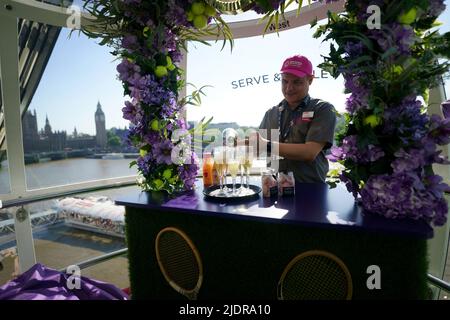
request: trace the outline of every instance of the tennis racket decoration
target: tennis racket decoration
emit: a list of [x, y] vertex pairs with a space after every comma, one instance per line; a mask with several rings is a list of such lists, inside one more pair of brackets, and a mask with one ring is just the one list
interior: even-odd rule
[[353, 289], [351, 275], [345, 264], [337, 257], [329, 252], [316, 250], [312, 250], [303, 253], [295, 257], [285, 268], [279, 281], [277, 289], [278, 299], [283, 300], [347, 300], [351, 299]]
[[196, 300], [200, 288], [203, 280], [203, 266], [198, 251], [188, 236], [182, 231], [176, 228], [168, 227], [161, 230], [158, 234], [155, 241], [156, 253], [158, 264], [163, 275], [171, 287], [191, 300]]

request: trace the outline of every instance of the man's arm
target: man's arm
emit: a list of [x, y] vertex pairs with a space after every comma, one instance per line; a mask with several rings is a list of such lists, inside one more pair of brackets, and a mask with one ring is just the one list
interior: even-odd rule
[[[282, 157], [287, 159], [308, 162], [314, 161], [317, 156], [325, 146], [326, 146], [327, 142], [314, 142], [310, 141], [303, 144], [293, 143], [281, 143], [272, 141], [271, 150], [272, 155], [278, 148], [278, 155]], [[250, 136], [250, 145], [254, 146], [258, 152], [261, 145], [263, 149], [271, 141], [262, 137], [259, 133], [255, 132], [256, 136]]]
[[278, 144], [279, 151], [279, 155], [287, 159], [308, 162], [314, 161], [317, 156], [325, 146], [327, 142], [307, 142], [303, 144], [281, 143], [273, 142], [274, 146], [273, 145], [272, 150], [277, 147], [276, 144]]
[[336, 119], [334, 108], [331, 104], [325, 103], [316, 109], [314, 118], [306, 137], [306, 142], [303, 144], [279, 143], [279, 155], [287, 159], [296, 160], [307, 162], [311, 162], [314, 161], [318, 154], [325, 148], [329, 148], [333, 144]]

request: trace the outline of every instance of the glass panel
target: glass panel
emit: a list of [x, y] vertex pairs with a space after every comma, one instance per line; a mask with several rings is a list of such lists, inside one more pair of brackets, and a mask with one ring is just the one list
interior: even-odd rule
[[[442, 255], [446, 260], [444, 270], [444, 275], [443, 280], [450, 284], [450, 245], [448, 235], [449, 229], [449, 221], [445, 226], [441, 227], [445, 230], [436, 230], [436, 233], [443, 232], [440, 234], [447, 233], [447, 244], [442, 246]], [[442, 25], [438, 27], [440, 33], [443, 34], [450, 31], [450, 5], [447, 0], [446, 6], [447, 4], [446, 10], [439, 16], [438, 21], [442, 23]], [[444, 87], [446, 99], [450, 99], [450, 72], [444, 75]], [[450, 300], [450, 293], [443, 290], [436, 289], [435, 288], [436, 292], [440, 292], [438, 299], [443, 300]], [[445, 197], [448, 203], [450, 203], [450, 194], [446, 193]], [[446, 60], [440, 60], [440, 62], [444, 62]], [[445, 177], [449, 175], [443, 175]]]
[[[198, 121], [204, 117], [208, 118], [214, 116], [213, 123], [235, 123], [242, 126], [258, 127], [266, 110], [282, 101], [281, 84], [278, 73], [284, 59], [290, 55], [299, 54], [307, 56], [312, 62], [316, 66], [323, 61], [321, 55], [328, 54], [330, 44], [323, 44], [320, 39], [312, 39], [313, 30], [308, 26], [281, 32], [279, 38], [276, 34], [235, 40], [235, 46], [231, 54], [228, 48], [220, 51], [222, 44], [212, 42], [210, 46], [189, 44], [189, 50], [187, 72], [187, 82], [192, 83], [199, 87], [206, 85], [213, 86], [204, 89], [206, 96], [202, 98], [202, 107], [189, 107], [187, 114], [188, 121]], [[342, 76], [335, 80], [327, 73], [315, 67], [315, 78], [310, 88], [310, 95], [331, 102], [339, 112], [345, 111], [345, 96]]]
[[6, 138], [4, 122], [4, 116], [2, 100], [1, 95], [2, 97], [1, 79], [0, 82], [0, 195], [10, 193], [10, 179], [8, 165], [6, 145]]
[[450, 99], [450, 73], [449, 73], [445, 76], [444, 81], [444, 85], [445, 95], [447, 100]]
[[[450, 5], [448, 2], [446, 9], [437, 20], [442, 21], [443, 25], [439, 28], [441, 34], [445, 33], [450, 31]], [[442, 253], [447, 257], [444, 272], [444, 281], [450, 284], [450, 242], [447, 248], [447, 252]], [[444, 78], [444, 86], [446, 95], [446, 99], [450, 99], [450, 71]], [[441, 289], [440, 299], [445, 300], [450, 300], [450, 292], [446, 292]], [[450, 196], [448, 193], [446, 196], [448, 203], [450, 203]]]
[[33, 0], [35, 1], [53, 5], [63, 7], [69, 7], [73, 4], [81, 5], [79, 4], [82, 3], [83, 0]]
[[[124, 229], [124, 208], [120, 206], [115, 206], [113, 201], [118, 196], [126, 193], [138, 191], [137, 187], [127, 187], [125, 188], [113, 189], [67, 197], [59, 199], [30, 204], [28, 208], [32, 215], [33, 235], [37, 261], [50, 268], [61, 269], [126, 247]], [[113, 284], [121, 288], [129, 287], [128, 272], [128, 261], [125, 255], [82, 270], [81, 275]]]
[[[445, 33], [450, 31], [450, 3], [447, 3], [447, 5], [446, 9], [441, 15], [438, 19], [439, 21], [443, 23], [443, 24], [439, 29], [441, 34]], [[446, 99], [450, 99], [450, 71], [444, 78], [445, 89], [446, 95]]]
[[[222, 17], [227, 23], [234, 22], [239, 22], [251, 20], [256, 19], [261, 19], [265, 15], [256, 13], [254, 10], [250, 10], [236, 15], [222, 15]], [[298, 8], [298, 4], [297, 2], [293, 2], [285, 9], [285, 13], [286, 13], [292, 10], [296, 10]], [[302, 3], [302, 7], [308, 6], [309, 1], [305, 1]]]
[[9, 171], [8, 166], [7, 153], [5, 149], [0, 149], [0, 195], [2, 194], [6, 194], [10, 193], [10, 186]]
[[128, 122], [122, 118], [123, 90], [121, 84], [116, 78], [116, 62], [107, 47], [101, 47], [95, 41], [75, 32], [69, 37], [70, 30], [63, 29], [55, 46], [35, 94], [22, 121], [27, 181], [28, 190], [86, 181], [135, 175], [137, 171], [129, 168], [130, 160], [137, 157], [136, 150], [128, 147], [124, 137]]
[[[313, 97], [328, 101], [340, 112], [344, 112], [346, 96], [343, 92], [344, 88], [343, 78], [334, 79], [327, 73], [315, 66], [323, 62], [321, 55], [328, 55], [329, 49], [329, 44], [313, 38], [314, 30], [309, 25], [298, 28], [281, 32], [279, 36], [272, 34], [235, 40], [235, 46], [231, 54], [229, 47], [220, 52], [222, 43], [211, 42], [211, 47], [199, 44], [189, 44], [189, 52], [187, 62], [187, 82], [195, 84], [199, 88], [204, 85], [212, 86], [204, 89], [206, 96], [202, 97], [202, 103], [201, 107], [189, 106], [187, 110], [187, 118], [192, 127], [203, 118], [214, 117], [209, 127], [222, 130], [228, 127], [239, 128], [246, 130], [250, 128], [258, 128], [266, 111], [273, 106], [277, 105], [283, 98], [279, 71], [285, 58], [292, 55], [299, 54], [306, 55], [314, 65], [315, 78], [310, 88], [309, 94]], [[188, 87], [188, 93], [192, 88]]]
[[18, 260], [15, 237], [13, 212], [15, 212], [16, 208], [10, 208], [6, 209], [0, 209], [0, 286], [6, 283], [15, 277], [19, 274], [19, 267]]

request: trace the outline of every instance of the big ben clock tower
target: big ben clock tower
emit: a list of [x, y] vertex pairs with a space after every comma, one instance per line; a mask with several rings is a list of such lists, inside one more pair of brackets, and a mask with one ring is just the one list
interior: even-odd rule
[[97, 147], [103, 149], [106, 147], [107, 139], [105, 123], [105, 116], [103, 111], [102, 111], [100, 102], [98, 102], [97, 107], [97, 109], [95, 113], [96, 135], [96, 141]]

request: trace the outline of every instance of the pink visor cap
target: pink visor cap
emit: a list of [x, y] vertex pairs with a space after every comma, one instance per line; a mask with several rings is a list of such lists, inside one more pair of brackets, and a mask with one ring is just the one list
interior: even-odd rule
[[309, 75], [309, 76], [313, 75], [313, 70], [312, 63], [304, 56], [299, 55], [295, 55], [286, 59], [283, 64], [281, 69], [281, 73], [288, 73], [294, 75], [298, 77], [303, 77], [307, 75]]

